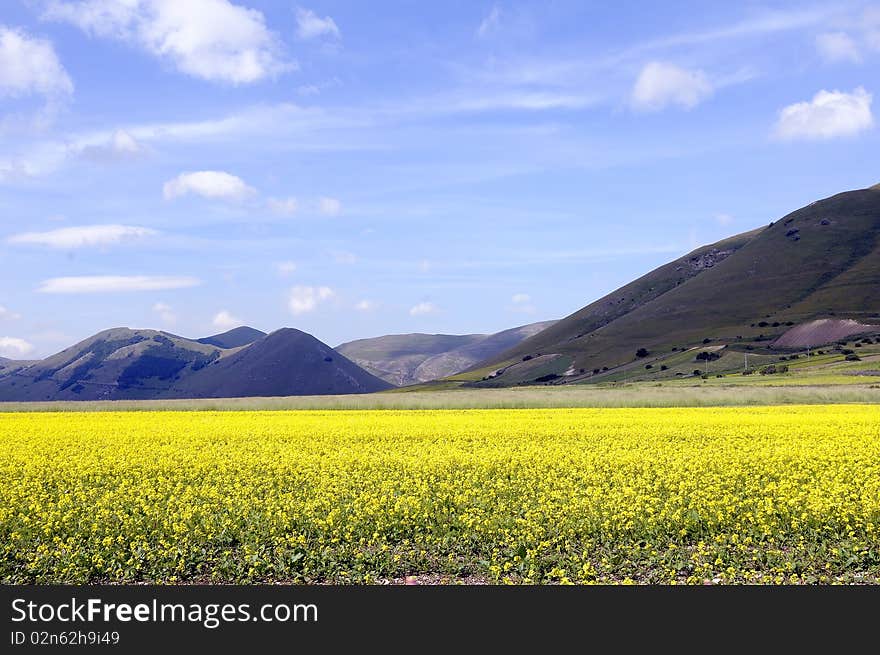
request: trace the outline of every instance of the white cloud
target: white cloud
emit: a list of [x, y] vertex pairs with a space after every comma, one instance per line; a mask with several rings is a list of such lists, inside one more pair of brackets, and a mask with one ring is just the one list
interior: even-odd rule
[[874, 124], [871, 109], [872, 95], [859, 86], [851, 93], [821, 90], [811, 100], [790, 105], [781, 110], [774, 131], [776, 137], [784, 140], [805, 139], [828, 139], [838, 137], [851, 136], [868, 129]]
[[182, 276], [75, 276], [53, 278], [43, 281], [37, 290], [42, 293], [67, 294], [102, 293], [146, 291], [154, 291], [187, 288], [198, 286], [201, 282], [197, 278]]
[[314, 11], [303, 8], [298, 8], [296, 12], [297, 29], [296, 32], [298, 37], [302, 39], [311, 39], [325, 35], [329, 37], [340, 38], [341, 34], [334, 20], [328, 16], [321, 18], [316, 15]]
[[341, 211], [342, 205], [338, 199], [330, 197], [321, 197], [318, 202], [318, 206], [319, 212], [325, 215], [332, 216], [338, 215]]
[[644, 66], [637, 79], [632, 91], [631, 102], [636, 109], [647, 111], [657, 111], [671, 105], [676, 105], [690, 110], [713, 94], [713, 86], [706, 74], [700, 70], [688, 70], [675, 65], [661, 62], [651, 62]]
[[268, 208], [274, 213], [286, 216], [292, 216], [298, 211], [298, 201], [293, 197], [288, 197], [286, 198], [269, 198], [267, 201]]
[[221, 310], [212, 318], [212, 324], [217, 328], [223, 330], [227, 330], [244, 325], [244, 321], [230, 313], [228, 310]]
[[828, 62], [848, 61], [857, 63], [861, 61], [861, 56], [858, 45], [854, 39], [844, 32], [822, 33], [816, 37], [816, 46], [821, 56]]
[[23, 339], [11, 337], [0, 337], [0, 356], [15, 359], [20, 358], [25, 356], [34, 350], [34, 346], [30, 343]]
[[332, 298], [335, 294], [333, 290], [327, 287], [296, 286], [291, 289], [289, 297], [288, 305], [290, 312], [294, 315], [298, 315], [310, 312], [315, 310], [319, 304]]
[[20, 314], [13, 312], [0, 304], [0, 320], [17, 320], [21, 318]]
[[374, 310], [377, 307], [376, 303], [368, 299], [363, 299], [354, 305], [354, 308], [359, 311], [366, 312]]
[[170, 305], [162, 302], [158, 302], [153, 305], [152, 309], [166, 325], [173, 325], [177, 322], [177, 317]]
[[437, 306], [430, 302], [421, 302], [409, 309], [409, 314], [412, 316], [418, 316], [432, 314], [439, 312]]
[[73, 91], [73, 84], [66, 71], [60, 62], [50, 41], [30, 36], [22, 31], [0, 26], [0, 96], [19, 97], [34, 94], [38, 94], [49, 98], [70, 95]]
[[255, 193], [255, 189], [247, 185], [240, 177], [222, 171], [183, 172], [175, 178], [166, 182], [163, 187], [163, 195], [165, 199], [170, 200], [191, 193], [210, 199], [233, 200], [241, 200]]
[[432, 109], [438, 113], [477, 112], [502, 110], [523, 111], [568, 110], [582, 109], [597, 103], [596, 95], [571, 93], [562, 93], [551, 91], [529, 91], [517, 90], [511, 92], [491, 93], [446, 101], [440, 98]]
[[477, 35], [482, 39], [498, 29], [502, 13], [500, 7], [496, 4], [491, 9], [489, 13], [481, 22], [477, 30]]
[[289, 276], [297, 270], [297, 265], [294, 261], [287, 261], [279, 262], [276, 266], [277, 273], [284, 277]]
[[88, 159], [99, 161], [111, 161], [137, 158], [145, 153], [146, 149], [128, 132], [118, 128], [102, 143], [84, 145], [79, 150], [80, 155]]
[[531, 296], [524, 293], [517, 293], [512, 296], [513, 307], [509, 308], [514, 312], [528, 314], [532, 314], [536, 312], [536, 307], [531, 302]]
[[260, 11], [234, 4], [227, 0], [80, 0], [51, 0], [43, 14], [44, 19], [71, 23], [91, 35], [119, 40], [136, 45], [152, 55], [170, 62], [181, 72], [201, 79], [237, 84], [252, 83], [296, 68], [296, 63], [283, 58], [280, 38], [266, 27], [264, 15]]
[[357, 263], [358, 257], [353, 253], [346, 251], [331, 251], [329, 254], [333, 259], [335, 263], [345, 265], [351, 265]]
[[20, 244], [37, 245], [60, 249], [71, 249], [87, 247], [111, 245], [144, 238], [158, 234], [155, 230], [142, 227], [112, 224], [108, 225], [95, 225], [64, 228], [43, 232], [30, 232], [11, 236], [6, 240], [12, 244]]
[[725, 213], [716, 213], [714, 216], [715, 221], [721, 226], [725, 226], [730, 225], [734, 221], [734, 217], [729, 214]]

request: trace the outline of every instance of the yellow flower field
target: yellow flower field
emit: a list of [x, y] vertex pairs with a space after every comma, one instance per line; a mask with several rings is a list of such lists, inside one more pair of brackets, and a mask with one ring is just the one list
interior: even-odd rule
[[492, 582], [812, 583], [880, 582], [880, 409], [868, 404], [745, 408], [365, 411], [0, 413], [0, 580], [5, 583], [192, 581], [374, 582], [408, 575], [435, 574], [449, 580], [482, 578]]

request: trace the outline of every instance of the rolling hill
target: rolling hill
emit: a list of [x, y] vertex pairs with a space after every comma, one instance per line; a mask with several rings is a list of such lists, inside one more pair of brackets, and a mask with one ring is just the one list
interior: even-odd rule
[[438, 334], [408, 334], [390, 335], [353, 341], [336, 346], [336, 350], [375, 375], [397, 386], [402, 386], [439, 379], [465, 370], [479, 362], [493, 357], [552, 325], [553, 320], [517, 327], [493, 334], [450, 335]]
[[[224, 396], [269, 396], [360, 393], [388, 389], [391, 385], [374, 377], [311, 336], [294, 329], [282, 329], [242, 346], [225, 348], [159, 331], [116, 328], [101, 332], [44, 360], [33, 362], [0, 362], [0, 401], [196, 398]], [[249, 329], [206, 338], [221, 343], [237, 343], [259, 331]]]
[[763, 227], [696, 250], [657, 269], [595, 301], [543, 331], [456, 377], [476, 386], [505, 386], [536, 382], [553, 384], [630, 378], [663, 379], [672, 373], [659, 370], [665, 359], [692, 348], [724, 346], [734, 352], [773, 352], [773, 342], [793, 326], [820, 319], [853, 320], [872, 327], [880, 323], [880, 186], [842, 193], [813, 203]]

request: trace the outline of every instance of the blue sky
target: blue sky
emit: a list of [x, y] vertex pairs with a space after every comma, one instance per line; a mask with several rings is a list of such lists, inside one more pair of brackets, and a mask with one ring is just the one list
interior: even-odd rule
[[694, 2], [588, 2], [295, 2], [268, 0], [8, 0], [0, 9], [0, 180], [0, 357], [44, 357], [107, 326], [151, 327], [199, 337], [244, 323], [269, 331], [286, 325], [302, 329], [333, 345], [356, 338], [403, 332], [485, 333], [566, 314], [698, 245], [756, 227], [823, 196], [880, 182], [873, 96], [880, 88], [880, 3]]

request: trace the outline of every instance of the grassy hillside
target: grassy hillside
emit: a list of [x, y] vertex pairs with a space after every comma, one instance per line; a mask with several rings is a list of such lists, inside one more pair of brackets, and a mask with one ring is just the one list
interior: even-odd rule
[[50, 357], [13, 370], [0, 372], [0, 399], [13, 400], [80, 400], [153, 398], [166, 391], [175, 379], [192, 374], [212, 361], [221, 357], [227, 352], [168, 333], [152, 330], [134, 330], [126, 328], [114, 328], [99, 333]]
[[[773, 354], [772, 341], [792, 325], [818, 318], [852, 318], [868, 324], [880, 324], [880, 192], [877, 188], [842, 193], [812, 204], [762, 228], [707, 246], [665, 265], [597, 301], [470, 372], [465, 378], [478, 385], [502, 386], [529, 382], [550, 375], [560, 376], [548, 383], [610, 380], [623, 373], [632, 374], [649, 361], [635, 355], [642, 348], [654, 357], [708, 344], [728, 346], [733, 352]], [[533, 361], [550, 355], [554, 356], [553, 365], [536, 372]]]

